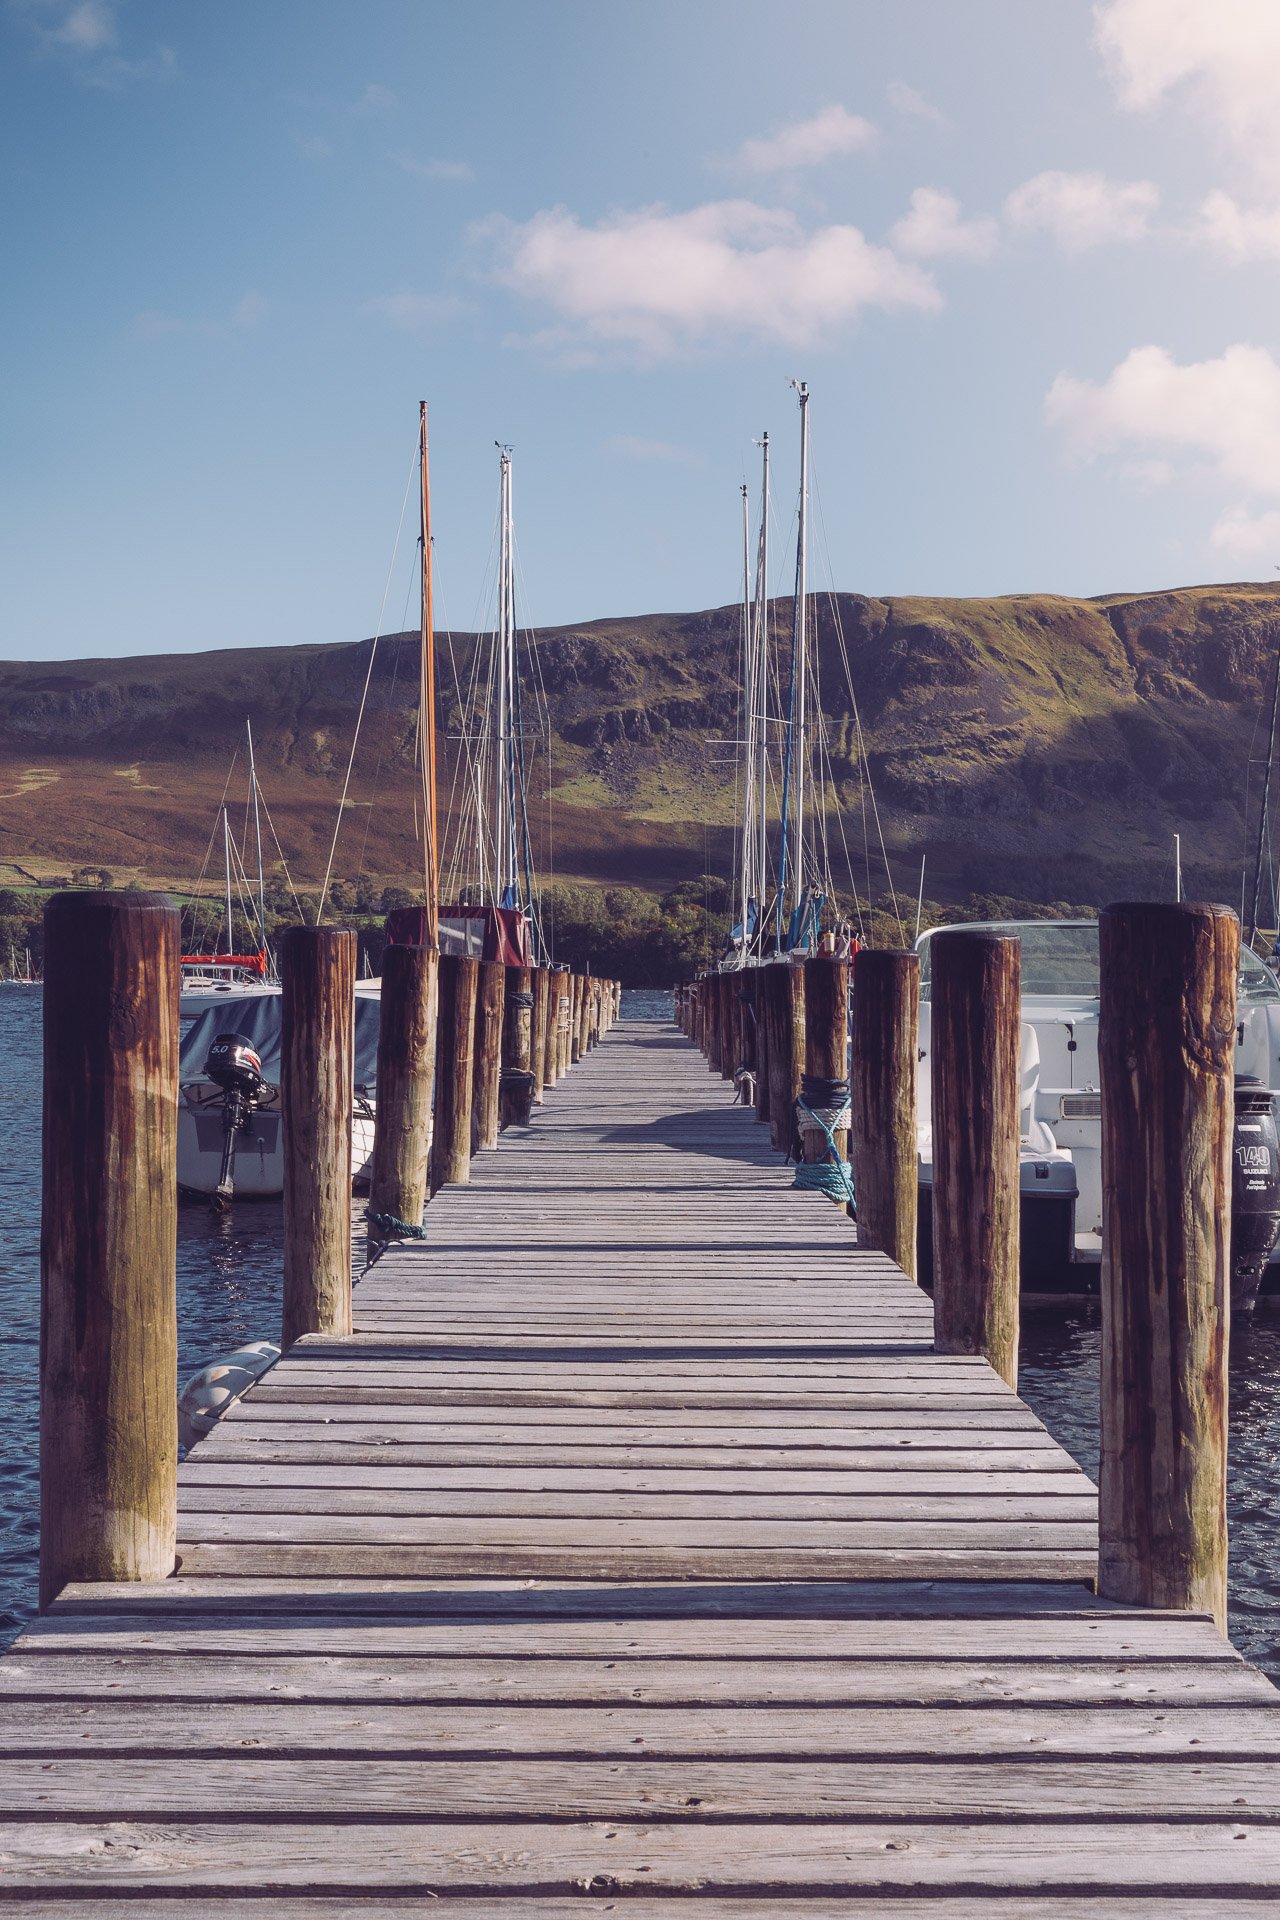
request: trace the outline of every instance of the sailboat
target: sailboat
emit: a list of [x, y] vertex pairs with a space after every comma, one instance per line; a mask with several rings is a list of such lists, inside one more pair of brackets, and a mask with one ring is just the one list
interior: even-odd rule
[[[275, 1197], [283, 1190], [283, 1168], [280, 1103], [281, 1002], [278, 982], [265, 982], [254, 992], [239, 992], [206, 1009], [181, 1043], [177, 1178], [181, 1189], [223, 1202], [232, 1197]], [[422, 780], [423, 871], [425, 907], [407, 910], [417, 918], [416, 941], [435, 946], [438, 921], [434, 675], [434, 650], [427, 409], [423, 401], [419, 415], [421, 652], [416, 756]], [[368, 1184], [376, 1109], [376, 1068], [381, 982], [364, 978], [355, 984], [354, 1049], [355, 1099], [352, 1126], [353, 1185]], [[265, 926], [259, 835], [259, 909]], [[231, 890], [228, 879], [227, 910], [230, 927]]]
[[[477, 659], [472, 710], [464, 719], [465, 797], [455, 836], [450, 876], [454, 902], [439, 909], [440, 952], [462, 954], [518, 967], [545, 963], [547, 955], [541, 927], [529, 814], [529, 763], [521, 669], [523, 649], [516, 614], [512, 452], [499, 444], [499, 557], [496, 617], [487, 648]], [[417, 940], [422, 910], [410, 908], [388, 917], [390, 940]]]
[[[228, 809], [224, 801], [221, 812], [224, 865], [225, 915], [222, 932], [223, 950], [182, 955], [181, 1015], [194, 1018], [206, 1009], [212, 996], [225, 997], [278, 991], [278, 979], [266, 936], [265, 886], [260, 804], [251, 720], [246, 719], [250, 781], [248, 804], [252, 811], [256, 846], [256, 886], [250, 878], [230, 830]], [[233, 880], [248, 911], [245, 917], [256, 922], [257, 946], [255, 953], [235, 953], [233, 933]]]

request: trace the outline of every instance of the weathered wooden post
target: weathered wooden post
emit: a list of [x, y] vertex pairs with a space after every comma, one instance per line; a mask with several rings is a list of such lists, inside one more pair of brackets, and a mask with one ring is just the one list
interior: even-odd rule
[[480, 962], [475, 1017], [476, 1026], [473, 1065], [472, 1152], [497, 1147], [499, 1135], [500, 1085], [505, 987], [505, 966], [498, 962]]
[[592, 980], [590, 974], [580, 978], [580, 991], [577, 1009], [577, 1028], [574, 1036], [576, 1052], [574, 1056], [576, 1060], [582, 1059], [589, 1050], [589, 1035], [592, 986]]
[[1239, 925], [1226, 907], [1169, 903], [1113, 906], [1101, 914], [1100, 1058], [1103, 1200], [1101, 1437], [1099, 1593], [1130, 1605], [1210, 1611], [1225, 1631], [1227, 1555], [1226, 1509], [1231, 1167]]
[[910, 1278], [916, 1278], [918, 1194], [916, 1088], [919, 1022], [919, 959], [915, 954], [898, 950], [863, 949], [854, 958], [852, 968], [851, 1154], [857, 1191], [858, 1246], [885, 1252]]
[[752, 968], [755, 1047], [755, 1114], [758, 1122], [768, 1124], [770, 1111], [769, 1052], [769, 1034], [766, 990], [767, 970], [762, 964]]
[[374, 1140], [369, 1187], [369, 1212], [395, 1218], [413, 1227], [421, 1224], [429, 1186], [428, 1158], [435, 1066], [438, 953], [424, 946], [389, 944], [382, 959]]
[[799, 1101], [810, 1113], [798, 1115], [805, 1164], [822, 1166], [833, 1158], [842, 1165], [848, 1161], [848, 1119], [835, 1125], [835, 1119], [848, 1105], [848, 1029], [849, 965], [846, 960], [825, 956], [808, 958], [802, 966], [804, 1005], [804, 1070]]
[[567, 968], [560, 977], [559, 1007], [556, 1034], [557, 1056], [557, 1078], [562, 1078], [568, 1071], [572, 1063], [571, 1039], [575, 978]]
[[442, 956], [439, 964], [436, 1063], [435, 1114], [431, 1158], [431, 1190], [433, 1194], [443, 1185], [468, 1183], [470, 1174], [475, 1016], [480, 962], [470, 957]]
[[805, 1058], [805, 1017], [803, 975], [801, 968], [782, 961], [769, 964], [765, 970], [765, 1000], [768, 1025], [769, 1088], [769, 1117], [772, 1143], [775, 1149], [786, 1154], [792, 1147], [795, 1130], [795, 1102], [799, 1093]]
[[532, 970], [526, 967], [510, 966], [505, 969], [505, 1004], [502, 1034], [502, 1067], [499, 1124], [501, 1129], [514, 1125], [526, 1125], [529, 1120], [534, 1090], [532, 1030], [535, 995], [532, 989]]
[[935, 934], [931, 943], [931, 1032], [933, 1180], [933, 1256], [935, 1344], [941, 1353], [982, 1354], [1009, 1385], [1016, 1387], [1019, 1325], [1019, 1127], [1020, 943], [1015, 938], [960, 928]]
[[547, 1064], [547, 1028], [551, 997], [552, 974], [545, 966], [532, 969], [532, 986], [533, 1000], [530, 1042], [530, 1066], [533, 1076], [532, 1100], [536, 1104], [542, 1105], [546, 1082]]
[[741, 1060], [740, 1022], [741, 1018], [740, 987], [740, 975], [735, 971], [721, 973], [718, 977], [721, 1011], [720, 1025], [722, 1040], [720, 1069], [722, 1078], [732, 1082]]
[[172, 1572], [175, 1557], [177, 1448], [176, 1381], [176, 1153], [181, 932], [179, 913], [162, 894], [82, 892], [55, 895], [45, 912], [43, 1171], [41, 1242], [40, 1603], [45, 1608], [69, 1580], [158, 1580]]
[[354, 995], [357, 935], [349, 929], [296, 926], [285, 929], [278, 947], [282, 987], [281, 1098], [283, 1157], [283, 1281], [282, 1348], [311, 1333], [345, 1335], [351, 1332], [352, 1245], [351, 1227]]

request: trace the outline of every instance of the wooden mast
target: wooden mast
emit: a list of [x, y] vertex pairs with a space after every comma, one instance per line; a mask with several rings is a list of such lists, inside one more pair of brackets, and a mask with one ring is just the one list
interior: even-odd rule
[[432, 591], [432, 562], [427, 421], [427, 402], [420, 402], [420, 496], [421, 608], [420, 687], [419, 699], [420, 759], [423, 793], [423, 840], [426, 946], [439, 949], [439, 880], [436, 793], [436, 741], [434, 679], [434, 637]]

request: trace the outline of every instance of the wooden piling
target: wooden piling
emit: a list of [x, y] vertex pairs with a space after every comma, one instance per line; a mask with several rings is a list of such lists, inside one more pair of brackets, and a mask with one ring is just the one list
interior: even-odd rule
[[785, 1153], [792, 1149], [795, 1133], [795, 1101], [798, 1096], [805, 1058], [805, 1024], [803, 974], [801, 968], [779, 960], [764, 968], [765, 1009], [768, 1026], [769, 1118], [772, 1144], [777, 1151]]
[[181, 929], [178, 911], [161, 894], [80, 892], [55, 895], [45, 911], [43, 1169], [41, 1238], [40, 1603], [45, 1608], [68, 1581], [159, 1580], [171, 1573], [175, 1559], [177, 1446], [176, 1387], [176, 1156]]
[[851, 1129], [850, 1150], [857, 1193], [858, 1246], [885, 1252], [910, 1278], [916, 1278], [918, 1194], [916, 1085], [919, 1024], [919, 960], [915, 954], [898, 950], [863, 949], [854, 958], [852, 968]]
[[757, 1122], [768, 1124], [770, 1107], [769, 1033], [767, 1013], [766, 982], [767, 970], [763, 965], [757, 965], [751, 969], [754, 1018], [755, 1074], [755, 1111]]
[[531, 1022], [530, 1065], [533, 1076], [532, 1102], [539, 1105], [543, 1104], [547, 1067], [547, 1029], [551, 998], [552, 975], [545, 966], [532, 969], [533, 1010]]
[[722, 1079], [732, 1082], [741, 1061], [741, 1040], [740, 1033], [741, 1011], [741, 980], [737, 970], [717, 975], [720, 1000], [721, 1060], [720, 1069]]
[[502, 1068], [499, 1119], [500, 1129], [529, 1123], [535, 1080], [533, 1068], [533, 1027], [534, 995], [531, 968], [508, 966], [505, 970], [505, 1002], [502, 1035]]
[[1016, 1387], [1019, 1320], [1019, 1111], [1020, 945], [1017, 939], [960, 928], [935, 934], [931, 943], [931, 1040], [933, 1183], [933, 1256], [935, 1340], [940, 1353], [984, 1355], [1008, 1385]]
[[587, 975], [581, 977], [579, 984], [579, 997], [577, 1007], [577, 1025], [574, 1037], [575, 1041], [575, 1061], [583, 1058], [589, 1050], [590, 1015], [592, 990], [592, 978]]
[[393, 944], [386, 947], [382, 958], [374, 1139], [369, 1188], [369, 1212], [393, 1216], [410, 1225], [421, 1225], [429, 1188], [428, 1160], [435, 1065], [438, 953], [427, 947]]
[[1225, 907], [1167, 903], [1114, 906], [1101, 915], [1100, 1081], [1102, 1101], [1103, 1249], [1099, 1593], [1130, 1605], [1208, 1610], [1225, 1631], [1227, 1555], [1226, 1508], [1231, 1162], [1239, 925]]
[[435, 1114], [431, 1160], [431, 1190], [433, 1194], [443, 1185], [468, 1183], [470, 1174], [475, 1016], [480, 962], [470, 957], [442, 956], [439, 965], [438, 1006], [437, 1021]]
[[473, 1066], [472, 1151], [488, 1150], [497, 1146], [500, 1128], [500, 1085], [505, 989], [505, 966], [498, 962], [480, 962], [475, 1017], [475, 1036]]
[[283, 1156], [283, 1270], [282, 1347], [287, 1348], [306, 1333], [343, 1335], [351, 1333], [351, 1219], [354, 997], [357, 936], [348, 929], [296, 926], [285, 929], [279, 947], [282, 992], [281, 1101]]
[[561, 973], [556, 1034], [557, 1064], [557, 1078], [563, 1078], [572, 1064], [572, 1028], [575, 976], [567, 969]]
[[[845, 960], [823, 956], [807, 959], [802, 966], [804, 1006], [804, 1074], [812, 1081], [829, 1081], [843, 1089], [848, 1084], [848, 1028], [849, 964]], [[804, 1161], [810, 1164], [822, 1164], [829, 1152], [826, 1132], [807, 1124], [801, 1116], [801, 1133]], [[835, 1151], [840, 1161], [848, 1160], [848, 1125], [832, 1128]], [[844, 1105], [843, 1095], [833, 1102], [834, 1107]]]

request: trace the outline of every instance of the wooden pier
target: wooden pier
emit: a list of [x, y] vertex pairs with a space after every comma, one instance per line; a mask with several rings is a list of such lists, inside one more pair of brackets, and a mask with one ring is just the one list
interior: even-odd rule
[[353, 1334], [301, 1339], [180, 1469], [177, 1575], [157, 1582], [71, 1584], [0, 1663], [0, 1895], [35, 1915], [145, 1916], [226, 1908], [236, 1915], [606, 1915], [672, 1920], [862, 1911], [952, 1920], [1061, 1914], [1195, 1920], [1280, 1906], [1280, 1695], [1197, 1614], [1127, 1608], [1093, 1598], [1097, 1509], [1092, 1485], [983, 1359], [935, 1353], [931, 1304], [885, 1255], [858, 1251], [849, 1217], [816, 1193], [798, 1192], [755, 1119], [674, 1027], [623, 1022], [545, 1095], [545, 1105], [430, 1203], [427, 1242], [391, 1250], [355, 1290]]

